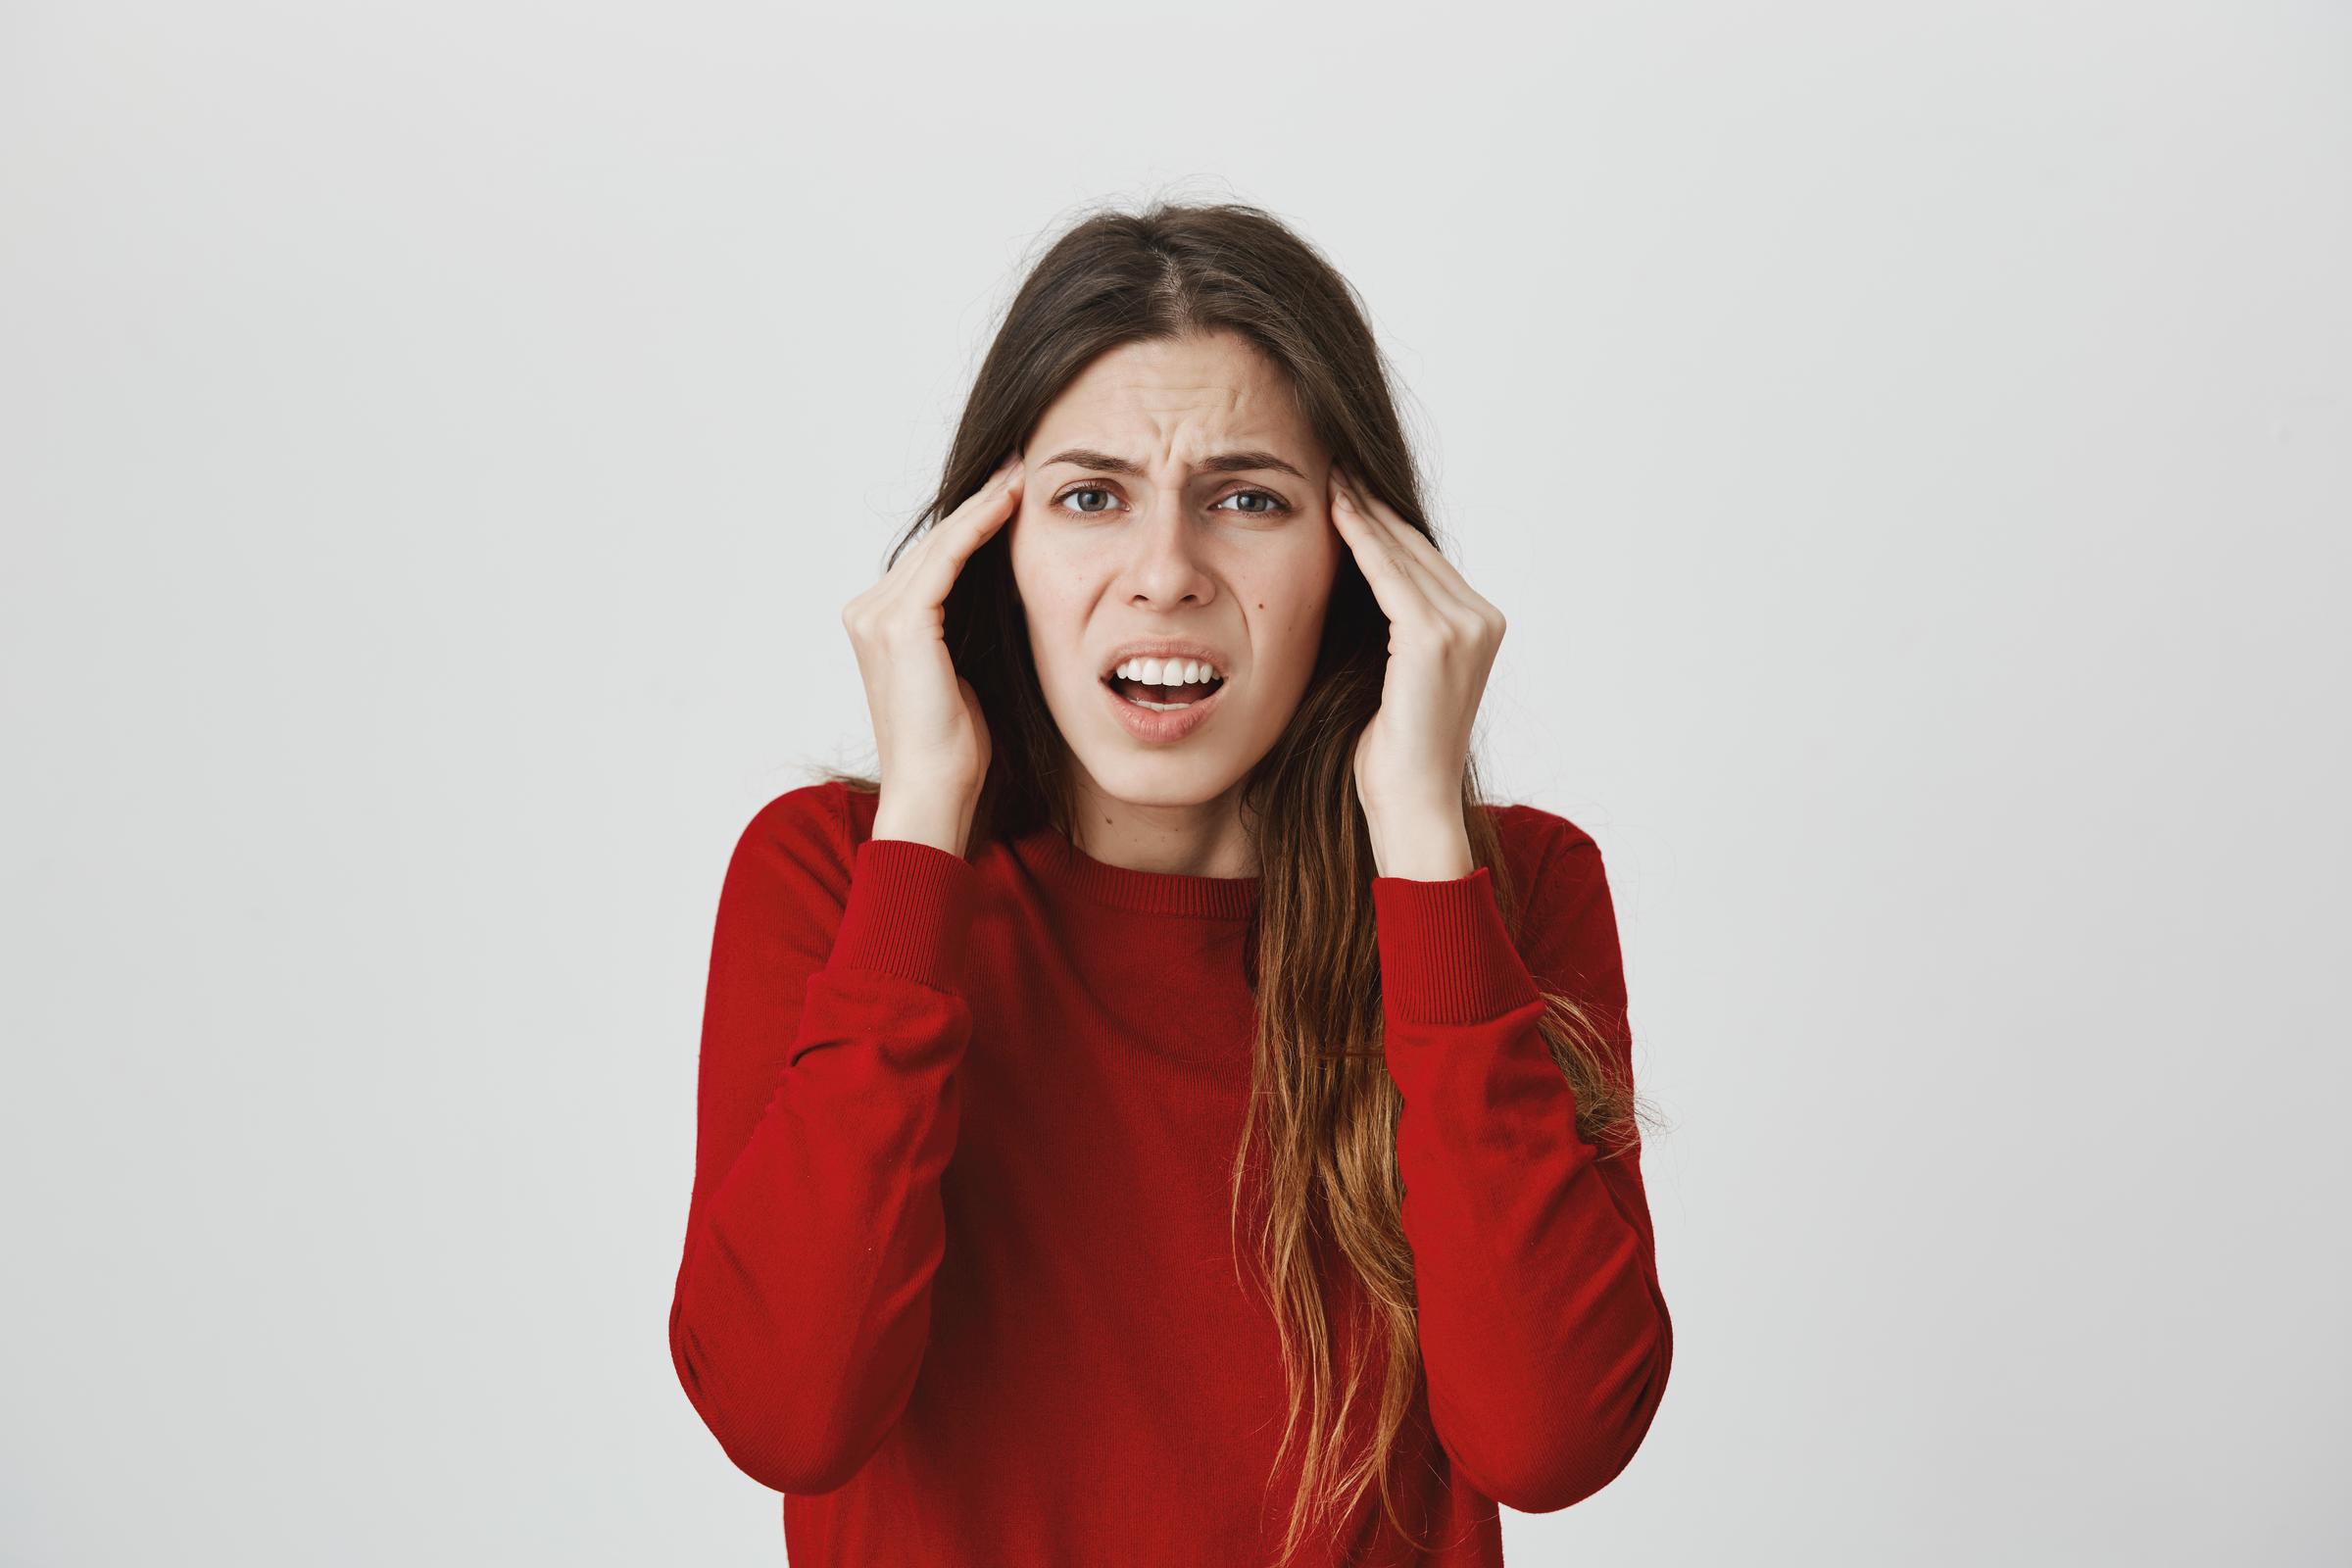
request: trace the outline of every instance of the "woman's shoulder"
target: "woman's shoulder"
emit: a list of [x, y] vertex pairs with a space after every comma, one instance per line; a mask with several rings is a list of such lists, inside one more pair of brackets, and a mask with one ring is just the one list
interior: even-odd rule
[[846, 893], [858, 842], [872, 826], [874, 795], [856, 792], [838, 779], [823, 779], [785, 790], [757, 808], [738, 833], [732, 860], [738, 872], [758, 870], [804, 884], [815, 883], [839, 895]]
[[1560, 853], [1592, 849], [1596, 854], [1598, 849], [1592, 835], [1567, 816], [1526, 802], [1493, 802], [1485, 807], [1498, 831], [1514, 869], [1525, 867], [1531, 875], [1547, 858]]
[[828, 777], [783, 791], [759, 808], [748, 826], [767, 831], [779, 831], [796, 836], [826, 839], [849, 856], [870, 835], [880, 799], [879, 792], [853, 787], [852, 783], [839, 777]]
[[1513, 934], [1526, 947], [1540, 948], [1557, 927], [1575, 925], [1607, 898], [1607, 878], [1599, 847], [1592, 834], [1565, 815], [1530, 803], [1493, 803], [1487, 807], [1498, 831], [1511, 885]]

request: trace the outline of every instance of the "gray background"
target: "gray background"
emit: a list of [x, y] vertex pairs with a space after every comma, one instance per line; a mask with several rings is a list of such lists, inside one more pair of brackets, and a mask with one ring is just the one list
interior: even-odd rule
[[1549, 11], [1034, 7], [867, 19], [768, 7], [473, 4], [127, 6], [15, 0], [0, 11], [0, 696], [5, 698], [0, 1561], [29, 1564], [780, 1563], [776, 1496], [732, 1469], [675, 1386], [662, 1335], [690, 1174], [701, 975], [724, 858], [748, 814], [818, 761], [871, 759], [839, 613], [932, 479], [951, 417], [1026, 253], [1097, 197], [1236, 196], [1294, 220], [1362, 289], [1403, 379], [1454, 559], [1512, 620], [1482, 729], [1494, 784], [1592, 831], [1613, 868], [1646, 1089], [1674, 1122], [1646, 1158], [1678, 1367], [1648, 1444], [1619, 1482], [1564, 1514], [1505, 1517], [1514, 1563], [2315, 1563], [2346, 1560], [2347, 1360], [2345, 535], [2352, 428], [2352, 16], [2341, 5], [1594, 6]]

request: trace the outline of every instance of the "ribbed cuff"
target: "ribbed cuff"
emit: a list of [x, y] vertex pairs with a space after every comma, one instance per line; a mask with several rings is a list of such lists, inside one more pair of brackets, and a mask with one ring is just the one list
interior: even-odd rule
[[909, 840], [884, 838], [862, 840], [857, 848], [850, 890], [826, 967], [877, 970], [949, 992], [961, 992], [967, 944], [976, 899], [978, 873], [968, 860], [937, 847]]
[[1440, 1024], [1472, 1022], [1492, 1018], [1538, 1000], [1541, 994], [1509, 935], [1494, 894], [1489, 867], [1479, 866], [1464, 878], [1426, 881], [1398, 877], [1374, 877], [1372, 885], [1386, 1016], [1400, 1021]]

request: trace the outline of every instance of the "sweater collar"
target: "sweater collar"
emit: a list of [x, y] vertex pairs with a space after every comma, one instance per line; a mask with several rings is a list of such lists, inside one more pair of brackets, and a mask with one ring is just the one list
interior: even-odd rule
[[1134, 912], [1221, 920], [1247, 920], [1257, 905], [1260, 877], [1220, 877], [1169, 872], [1152, 872], [1117, 866], [1092, 858], [1050, 823], [1014, 841], [1014, 853], [1041, 882], [1086, 900]]

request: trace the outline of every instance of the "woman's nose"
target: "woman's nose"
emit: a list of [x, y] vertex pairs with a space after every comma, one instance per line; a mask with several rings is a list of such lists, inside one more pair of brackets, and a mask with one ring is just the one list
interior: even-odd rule
[[1181, 494], [1163, 490], [1145, 508], [1125, 536], [1129, 556], [1122, 565], [1140, 590], [1154, 598], [1175, 599], [1200, 592], [1204, 575], [1202, 558], [1203, 536]]

